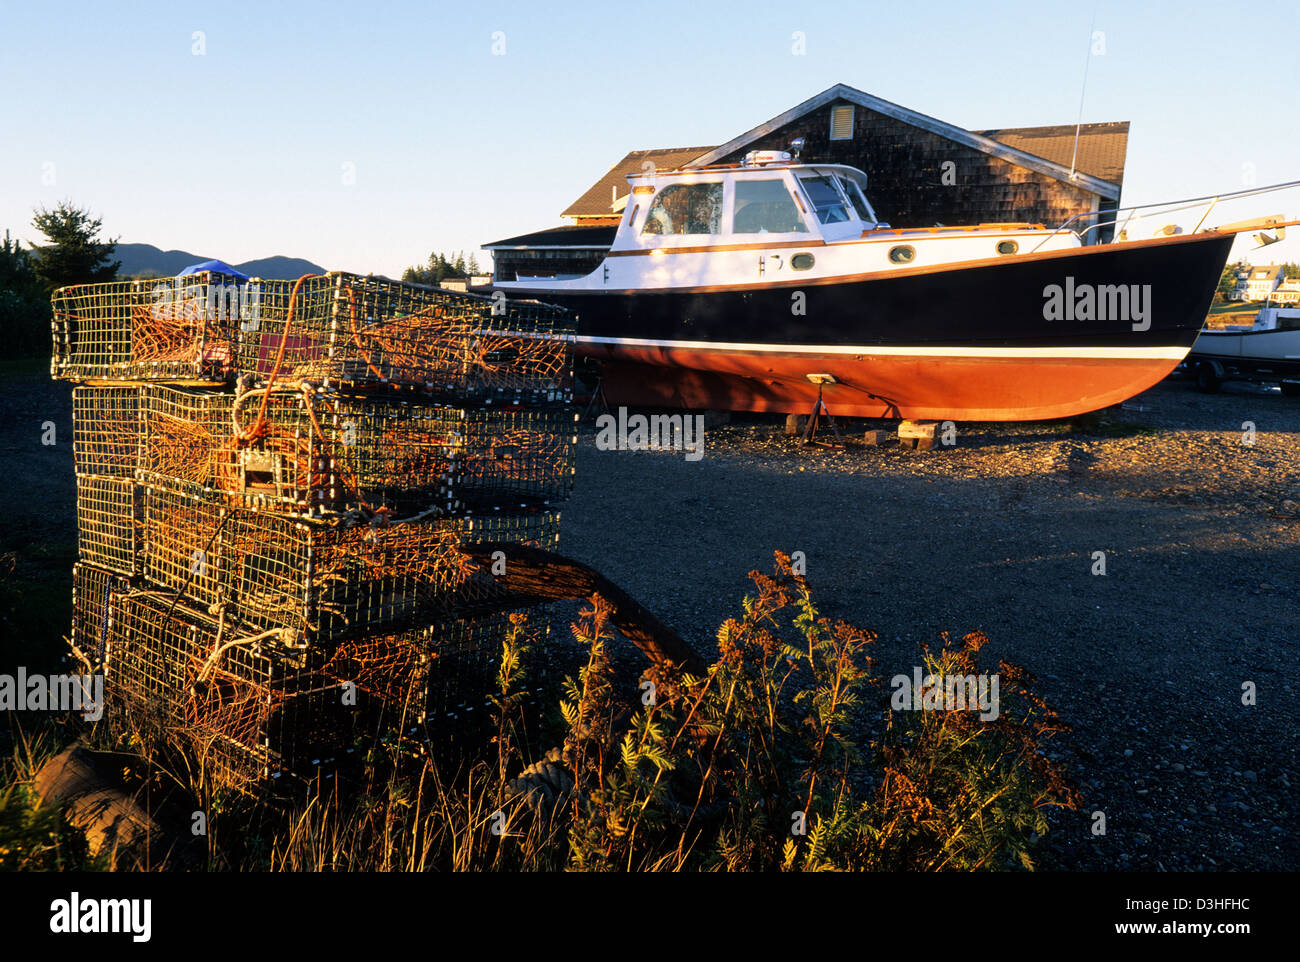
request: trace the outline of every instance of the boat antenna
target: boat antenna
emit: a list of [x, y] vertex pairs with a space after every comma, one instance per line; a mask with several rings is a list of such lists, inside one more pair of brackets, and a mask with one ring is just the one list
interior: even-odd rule
[[1096, 11], [1095, 6], [1088, 37], [1088, 51], [1082, 83], [1078, 115], [1069, 176], [1071, 180], [1075, 180], [1077, 153], [1081, 128], [1081, 123], [1089, 68], [1092, 57], [1092, 48], [1094, 31], [1096, 19]]

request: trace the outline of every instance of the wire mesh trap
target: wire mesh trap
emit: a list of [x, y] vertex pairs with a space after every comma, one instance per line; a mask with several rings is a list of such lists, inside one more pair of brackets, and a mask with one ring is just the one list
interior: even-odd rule
[[238, 330], [242, 314], [252, 311], [250, 285], [241, 278], [211, 271], [175, 278], [74, 285], [56, 290], [52, 298], [53, 357], [51, 375], [63, 379], [173, 380], [178, 379], [223, 380], [233, 376]]
[[78, 550], [80, 559], [121, 574], [132, 575], [142, 573], [141, 550], [142, 543], [143, 491], [133, 478], [92, 475], [82, 475], [77, 478], [77, 508]]
[[150, 484], [176, 487], [189, 493], [218, 495], [232, 504], [286, 514], [316, 517], [386, 509], [401, 516], [429, 511], [448, 515], [459, 507], [454, 488], [459, 458], [465, 443], [464, 413], [456, 408], [331, 396], [317, 390], [251, 391], [240, 395], [151, 386], [143, 388], [141, 478]]
[[73, 569], [72, 621], [70, 639], [71, 654], [84, 671], [101, 671], [106, 657], [107, 638], [112, 626], [112, 618], [120, 596], [131, 589], [133, 579], [84, 562], [76, 562]]
[[94, 475], [129, 478], [135, 477], [140, 455], [139, 385], [79, 386], [73, 389], [73, 434], [75, 471], [79, 475]]
[[429, 519], [404, 523], [316, 522], [248, 510], [152, 486], [146, 491], [144, 533], [145, 573], [150, 581], [203, 609], [227, 608], [229, 616], [250, 627], [292, 629], [314, 643], [333, 641], [369, 628], [410, 621], [460, 605], [509, 597], [487, 572], [477, 570], [456, 548], [464, 540], [497, 540], [549, 548], [558, 542], [558, 512], [502, 514], [484, 518]]
[[[150, 729], [187, 748], [216, 782], [249, 793], [264, 793], [280, 780], [297, 785], [337, 766], [359, 744], [427, 740], [431, 726], [444, 736], [486, 718], [486, 696], [493, 691], [495, 669], [512, 616], [505, 613], [449, 619], [404, 633], [375, 635], [346, 642], [329, 652], [315, 651], [303, 663], [288, 657], [258, 635], [242, 636], [223, 620], [206, 617], [157, 592], [128, 589], [113, 596], [106, 635], [105, 710], [112, 720]], [[550, 621], [543, 611], [516, 614], [534, 637], [544, 636]]]
[[305, 517], [320, 517], [383, 510], [397, 518], [430, 512], [448, 516], [466, 510], [467, 501], [480, 506], [538, 504], [567, 498], [572, 484], [576, 438], [573, 412], [563, 410], [500, 408], [467, 409], [403, 401], [348, 397], [312, 389], [233, 394], [150, 385], [141, 388], [141, 479], [156, 486], [170, 486], [189, 493], [219, 495], [232, 504]]
[[483, 718], [503, 640], [525, 617], [534, 632], [549, 632], [549, 616], [536, 601], [513, 594], [462, 550], [472, 542], [557, 548], [560, 504], [571, 493], [577, 421], [569, 402], [573, 318], [560, 309], [529, 302], [507, 302], [346, 274], [273, 282], [206, 273], [176, 279], [74, 286], [55, 292], [53, 376], [83, 382], [73, 392], [79, 559], [74, 569], [72, 653], [82, 665], [105, 673], [110, 715], [188, 750], [221, 783], [241, 787], [310, 778], [348, 754], [356, 739], [395, 738], [427, 743]]
[[339, 680], [323, 670], [320, 659], [305, 668], [261, 645], [259, 638], [226, 634], [227, 625], [176, 604], [165, 595], [136, 591], [121, 596], [108, 638], [105, 690], [109, 717], [144, 724], [191, 748], [212, 777], [238, 788], [287, 775], [309, 776], [314, 769], [330, 762], [341, 748], [352, 717]]
[[572, 400], [572, 346], [577, 323], [572, 314], [560, 308], [531, 301], [509, 301], [342, 273], [291, 281], [259, 281], [258, 318], [244, 326], [239, 348], [239, 369], [265, 380], [309, 381], [356, 392], [408, 389], [465, 403], [562, 404]]

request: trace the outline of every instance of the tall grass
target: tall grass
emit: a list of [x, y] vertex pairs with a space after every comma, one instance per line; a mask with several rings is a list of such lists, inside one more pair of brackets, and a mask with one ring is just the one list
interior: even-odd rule
[[[986, 722], [974, 710], [893, 712], [873, 663], [874, 633], [819, 615], [808, 584], [779, 553], [774, 574], [750, 573], [756, 590], [718, 630], [719, 655], [699, 678], [652, 664], [631, 687], [615, 669], [608, 606], [597, 596], [572, 627], [586, 658], [562, 688], [558, 745], [540, 758], [530, 757], [521, 736], [530, 645], [521, 624], [506, 638], [494, 695], [493, 732], [480, 755], [450, 766], [427, 752], [412, 765], [394, 754], [359, 795], [318, 794], [268, 832], [264, 853], [213, 859], [214, 866], [283, 870], [756, 870], [979, 870], [1033, 868], [1032, 843], [1047, 831], [1046, 810], [1079, 804], [1061, 766], [1044, 752], [1048, 742], [1065, 727], [1033, 689], [1028, 672], [999, 662], [1000, 713]], [[921, 653], [925, 673], [937, 679], [979, 673], [985, 637], [977, 633]]]

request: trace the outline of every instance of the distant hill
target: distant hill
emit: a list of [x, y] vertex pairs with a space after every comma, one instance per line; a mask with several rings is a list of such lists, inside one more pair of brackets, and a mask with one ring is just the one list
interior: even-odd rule
[[[118, 243], [113, 258], [121, 261], [119, 276], [124, 278], [135, 277], [173, 276], [190, 265], [213, 259], [212, 255], [199, 255], [177, 250], [162, 251], [154, 245], [134, 243]], [[325, 273], [325, 268], [304, 259], [281, 256], [273, 256], [230, 265], [247, 275], [269, 279], [293, 279], [308, 273]]]

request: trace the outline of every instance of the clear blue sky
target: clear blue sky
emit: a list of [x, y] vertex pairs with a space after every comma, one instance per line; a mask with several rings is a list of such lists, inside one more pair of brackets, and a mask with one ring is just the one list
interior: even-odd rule
[[[1086, 3], [807, 2], [499, 3], [38, 3], [4, 0], [0, 28], [0, 228], [32, 240], [31, 209], [66, 199], [95, 210], [110, 235], [236, 262], [277, 253], [305, 257], [331, 268], [395, 275], [436, 248], [475, 250], [484, 242], [557, 223], [561, 211], [629, 149], [720, 143], [840, 81], [968, 129], [1075, 122], [1094, 9]], [[1124, 198], [1130, 204], [1237, 189], [1249, 164], [1259, 185], [1300, 178], [1300, 13], [1294, 3], [1162, 3], [1105, 1], [1095, 6], [1095, 29], [1105, 33], [1105, 54], [1091, 58], [1084, 121], [1132, 121]], [[1300, 192], [1227, 211], [1215, 221], [1279, 211], [1300, 217]], [[1249, 256], [1300, 261], [1300, 239]], [[792, 54], [793, 32], [806, 35], [806, 55]], [[497, 31], [504, 33], [505, 55], [492, 53]], [[355, 183], [345, 184], [345, 164], [354, 165]], [[193, 54], [197, 30], [207, 51]]]

